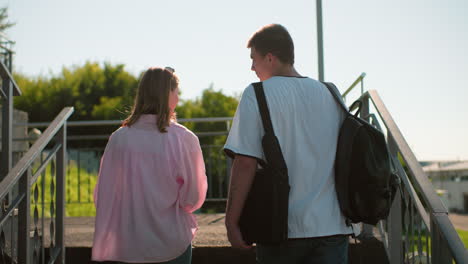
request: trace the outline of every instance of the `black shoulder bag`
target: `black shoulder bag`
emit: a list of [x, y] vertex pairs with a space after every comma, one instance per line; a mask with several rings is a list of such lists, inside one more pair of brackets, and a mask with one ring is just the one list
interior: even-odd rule
[[262, 82], [253, 83], [265, 133], [262, 139], [262, 146], [266, 161], [260, 161], [261, 168], [257, 170], [240, 218], [240, 227], [244, 240], [248, 244], [256, 243], [265, 244], [278, 244], [288, 239], [288, 206], [290, 186], [289, 186], [287, 166], [284, 160], [278, 140], [274, 133], [269, 111], [264, 92]]

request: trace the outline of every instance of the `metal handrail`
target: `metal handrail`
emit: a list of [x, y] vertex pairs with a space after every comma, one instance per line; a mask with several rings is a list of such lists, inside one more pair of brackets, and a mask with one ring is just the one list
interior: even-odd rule
[[[68, 127], [87, 126], [94, 126], [117, 125], [121, 125], [124, 120], [93, 120], [91, 121], [68, 121], [67, 124]], [[209, 117], [205, 118], [181, 118], [176, 121], [180, 123], [189, 122], [197, 123], [200, 122], [228, 122], [233, 120], [233, 117]], [[49, 125], [49, 122], [41, 122], [23, 123], [20, 122], [12, 124], [15, 126], [40, 127], [45, 127]]]
[[13, 86], [13, 95], [16, 96], [20, 96], [22, 93], [20, 89], [14, 80], [7, 66], [0, 60], [0, 77], [1, 77], [3, 81], [10, 81]]
[[[68, 148], [69, 163], [73, 159], [73, 165], [69, 166], [67, 182], [74, 177], [78, 178], [77, 189], [77, 197], [70, 195], [71, 191], [76, 189], [68, 183], [67, 188], [68, 195], [66, 204], [92, 204], [92, 190], [99, 166], [99, 162], [95, 163], [101, 159], [104, 148], [81, 148]], [[225, 199], [227, 192], [227, 184], [229, 177], [229, 171], [231, 161], [222, 154], [222, 145], [214, 145], [201, 143], [201, 147], [205, 157], [207, 179], [210, 183], [207, 195], [207, 200], [212, 201], [218, 199]], [[224, 136], [228, 135], [229, 130], [229, 126], [232, 121], [233, 117], [210, 117], [206, 118], [198, 118], [178, 119], [178, 123], [192, 122], [190, 123], [209, 122], [213, 122], [226, 123], [226, 126], [216, 131], [204, 132], [194, 132], [199, 138], [204, 137], [211, 137]], [[67, 121], [66, 126], [69, 127], [114, 126], [118, 127], [123, 122], [120, 120], [95, 120], [91, 121]], [[67, 142], [72, 142], [78, 140], [82, 141], [97, 140], [107, 140], [110, 134], [104, 134], [82, 135], [67, 135]], [[14, 123], [13, 125], [18, 126], [39, 127], [49, 123], [42, 122], [40, 123]], [[26, 138], [13, 138], [14, 141], [37, 140], [33, 136]], [[47, 160], [54, 150], [48, 148], [45, 160]], [[36, 172], [33, 177], [38, 176], [43, 166], [36, 168]], [[80, 158], [80, 153], [92, 153], [91, 156], [82, 155], [87, 158]]]
[[[403, 179], [405, 184], [410, 185], [405, 189], [409, 191], [410, 195], [420, 197], [427, 207], [426, 212], [419, 199], [415, 199], [415, 207], [419, 212], [428, 229], [431, 233], [432, 255], [434, 259], [434, 263], [444, 263], [452, 257], [458, 263], [468, 263], [468, 253], [448, 217], [448, 211], [445, 207], [435, 191], [421, 167], [415, 156], [377, 92], [374, 90], [370, 90], [361, 96], [361, 99], [369, 99], [373, 104], [376, 110], [387, 129], [387, 135], [392, 144], [400, 154], [406, 164], [412, 180]], [[398, 167], [400, 177], [406, 175], [403, 170], [402, 166]], [[413, 188], [413, 185], [419, 192], [419, 196]], [[426, 218], [429, 214], [429, 220]], [[399, 259], [394, 262], [398, 263]], [[450, 255], [447, 254], [449, 250]]]
[[7, 175], [0, 184], [0, 200], [4, 198], [8, 194], [10, 190], [18, 181], [27, 169], [35, 160], [40, 154], [51, 140], [57, 133], [74, 111], [73, 107], [65, 107], [59, 114], [52, 122], [51, 124], [44, 132], [40, 137]]
[[366, 74], [364, 71], [350, 86], [342, 95], [342, 97], [345, 101], [347, 94], [348, 94], [352, 91], [357, 84], [361, 83], [361, 96], [364, 93], [363, 80], [366, 75]]
[[382, 120], [391, 135], [395, 141], [402, 156], [413, 176], [417, 180], [413, 182], [416, 184], [417, 189], [422, 190], [424, 194], [422, 198], [431, 208], [432, 212], [439, 213], [448, 213], [448, 211], [445, 207], [440, 199], [437, 195], [432, 185], [428, 179], [419, 163], [392, 117], [378, 94], [375, 90], [368, 91], [369, 96]]
[[5, 33], [1, 32], [0, 33], [0, 39], [5, 39], [5, 43], [6, 42], [14, 44], [16, 42], [9, 39], [9, 38]]
[[[3, 237], [3, 228], [6, 221], [11, 221], [11, 231], [15, 233], [13, 226], [17, 227], [17, 246], [11, 246], [12, 255], [15, 250], [18, 255], [17, 263], [39, 263], [40, 255], [44, 256], [45, 248], [43, 244], [43, 234], [39, 236], [39, 229], [44, 230], [44, 210], [42, 210], [42, 226], [38, 225], [39, 221], [38, 204], [39, 200], [38, 181], [39, 176], [45, 169], [47, 165], [51, 163], [51, 172], [55, 175], [56, 185], [51, 177], [50, 189], [51, 197], [55, 196], [55, 202], [50, 202], [50, 235], [51, 241], [50, 246], [49, 263], [65, 263], [64, 227], [65, 207], [65, 186], [66, 164], [66, 124], [67, 120], [73, 112], [73, 107], [65, 107], [45, 131], [20, 160], [3, 179], [0, 184], [0, 201], [4, 202], [6, 214], [2, 214], [0, 218], [0, 228]], [[32, 178], [31, 174], [35, 162], [40, 155], [42, 161], [42, 154], [46, 147], [52, 142], [56, 143], [49, 155], [39, 166]], [[43, 173], [42, 187], [42, 209], [44, 208], [44, 195], [45, 173]], [[31, 197], [34, 202], [34, 213], [31, 217]], [[1, 252], [4, 257], [5, 244], [1, 243]], [[32, 223], [34, 230], [32, 240], [30, 230]], [[19, 214], [12, 214], [16, 209]], [[54, 156], [57, 164], [55, 167]]]
[[8, 53], [12, 54], [15, 52], [10, 48], [9, 48], [2, 44], [10, 45], [10, 46], [15, 44], [16, 42], [11, 40], [2, 32], [0, 32], [0, 48], [3, 49]]
[[7, 50], [7, 53], [0, 53], [0, 55], [4, 56], [4, 62], [0, 59], [0, 75], [1, 83], [0, 92], [1, 96], [0, 100], [2, 104], [2, 114], [1, 112], [2, 120], [2, 140], [1, 138], [2, 153], [0, 159], [0, 180], [11, 170], [13, 163], [12, 151], [13, 149], [12, 140], [13, 132], [12, 128], [13, 116], [13, 97], [21, 94], [21, 91], [14, 80], [11, 73], [12, 65], [12, 52]]

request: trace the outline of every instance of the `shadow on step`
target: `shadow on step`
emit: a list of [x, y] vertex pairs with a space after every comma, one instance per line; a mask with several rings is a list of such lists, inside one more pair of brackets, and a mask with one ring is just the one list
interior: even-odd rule
[[[255, 249], [249, 250], [239, 250], [228, 247], [197, 247], [193, 249], [192, 264], [236, 264], [240, 263], [245, 264], [255, 264]], [[383, 245], [378, 239], [370, 239], [359, 244], [350, 243], [349, 248], [349, 264], [383, 263], [384, 264], [388, 263]], [[67, 248], [66, 255], [66, 264], [97, 264], [97, 262], [90, 261], [91, 255], [91, 248], [86, 248], [75, 247], [73, 248]]]

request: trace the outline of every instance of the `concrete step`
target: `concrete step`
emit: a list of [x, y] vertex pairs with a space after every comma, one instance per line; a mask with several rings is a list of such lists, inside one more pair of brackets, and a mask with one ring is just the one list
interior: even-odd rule
[[[239, 264], [237, 263], [248, 264], [255, 264], [255, 250], [239, 250], [233, 249], [229, 247], [198, 247], [193, 249], [192, 254], [192, 264], [212, 263]], [[67, 248], [66, 255], [66, 264], [97, 264], [100, 262], [95, 262], [91, 261], [91, 249], [89, 248], [79, 247], [81, 248]]]
[[[220, 247], [194, 247], [193, 250], [192, 264], [236, 264], [240, 263], [245, 264], [255, 264], [255, 249], [247, 250], [240, 250], [229, 247], [222, 246]], [[349, 259], [349, 264], [355, 264], [378, 263], [384, 264], [388, 263], [385, 251], [382, 242], [376, 239], [372, 239], [356, 244], [351, 242], [348, 253]], [[66, 249], [66, 264], [98, 264], [96, 262], [91, 261], [91, 248], [85, 247], [72, 247]]]

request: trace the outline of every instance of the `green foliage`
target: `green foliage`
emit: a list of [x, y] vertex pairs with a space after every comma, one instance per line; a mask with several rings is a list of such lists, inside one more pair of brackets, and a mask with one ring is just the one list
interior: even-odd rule
[[[29, 122], [45, 122], [53, 120], [62, 109], [67, 106], [73, 106], [76, 110], [69, 120], [109, 120], [124, 119], [131, 108], [138, 83], [138, 79], [124, 70], [124, 65], [111, 65], [107, 63], [101, 64], [88, 62], [81, 66], [64, 67], [59, 75], [48, 77], [29, 77], [18, 73], [14, 74], [15, 81], [23, 92], [22, 96], [15, 97], [15, 108], [29, 113]], [[191, 100], [181, 101], [176, 110], [179, 118], [222, 117], [232, 117], [235, 113], [238, 103], [238, 98], [223, 94], [222, 90], [215, 90], [212, 84], [204, 90], [201, 97]], [[226, 135], [199, 137], [201, 145], [205, 146], [203, 150], [207, 168], [207, 172], [212, 180], [210, 184], [217, 186], [226, 185], [225, 179], [227, 161], [225, 156], [222, 152], [222, 147], [226, 139]], [[228, 132], [228, 122], [213, 122], [195, 123], [182, 123], [196, 133], [203, 132]], [[68, 135], [108, 135], [115, 129], [114, 125], [104, 127], [69, 127], [67, 131]], [[68, 148], [105, 147], [106, 140], [86, 141], [69, 141]], [[225, 196], [221, 191], [227, 188], [218, 187], [213, 195]], [[94, 207], [82, 210], [89, 213]]]
[[[212, 83], [208, 88], [204, 90], [201, 97], [194, 100], [189, 100], [183, 101], [181, 105], [176, 110], [179, 118], [189, 118], [212, 117], [230, 117], [234, 116], [239, 101], [234, 97], [223, 94], [222, 91], [215, 91]], [[227, 131], [227, 127], [226, 123], [218, 122], [205, 122], [201, 123], [184, 123], [185, 126], [194, 131], [199, 132], [204, 132]], [[201, 139], [202, 143], [209, 144], [224, 143], [225, 137], [209, 137], [211, 138]]]
[[15, 23], [12, 23], [6, 20], [8, 20], [8, 8], [6, 7], [2, 7], [4, 8], [0, 8], [0, 32], [4, 32], [7, 29], [15, 25]]
[[123, 103], [123, 98], [121, 97], [112, 97], [112, 98], [105, 96], [104, 96], [100, 98], [100, 104], [96, 105], [93, 106], [92, 115], [94, 118], [98, 118], [107, 120], [115, 119], [117, 118], [113, 118], [116, 114], [115, 109], [119, 109], [119, 108]]
[[[68, 170], [66, 181], [66, 217], [89, 216], [96, 216], [93, 194], [97, 179], [96, 174], [89, 172], [82, 168], [78, 177], [78, 168], [75, 162], [73, 160], [68, 167], [67, 172]], [[49, 218], [51, 215], [51, 201], [56, 201], [56, 192], [54, 189], [53, 196], [51, 192], [52, 179], [56, 188], [57, 182], [55, 176], [53, 177], [51, 165], [49, 164], [44, 174], [39, 177], [37, 182], [33, 186], [31, 190], [31, 215], [34, 215], [34, 211], [37, 206], [39, 216], [42, 216], [42, 207], [44, 207], [44, 217]], [[37, 186], [38, 198], [36, 201], [34, 193]], [[42, 200], [42, 187], [44, 183], [44, 198]]]
[[21, 74], [15, 74], [14, 77], [17, 83], [23, 92], [23, 96], [15, 97], [15, 108], [28, 112], [30, 122], [36, 122], [51, 121], [65, 106], [75, 106], [75, 111], [70, 120], [91, 120], [114, 119], [123, 119], [126, 112], [130, 109], [138, 80], [124, 69], [124, 65], [119, 64], [114, 66], [107, 63], [101, 66], [97, 63], [88, 62], [84, 65], [79, 67], [75, 66], [70, 69], [64, 67], [59, 75], [49, 78], [43, 77], [29, 78]]
[[[69, 120], [121, 120], [125, 118], [131, 107], [138, 80], [124, 69], [124, 65], [111, 65], [107, 63], [101, 64], [88, 62], [81, 66], [74, 66], [70, 68], [63, 68], [59, 75], [48, 77], [30, 77], [20, 74], [14, 74], [15, 80], [22, 91], [23, 95], [14, 98], [15, 108], [28, 113], [30, 122], [47, 122], [53, 120], [64, 107], [72, 106], [76, 109]], [[103, 127], [68, 127], [68, 135], [108, 135], [117, 127], [105, 126]], [[107, 142], [103, 141], [70, 142], [70, 147], [103, 146]]]
[[465, 248], [468, 248], [468, 230], [465, 230], [457, 229], [457, 232], [460, 238], [464, 244]]
[[[414, 235], [410, 237], [411, 241], [410, 242], [411, 248], [407, 254], [409, 255], [407, 256], [411, 256], [416, 252], [418, 252], [418, 247], [420, 247], [421, 251], [426, 253], [427, 254], [432, 251], [431, 250], [431, 239], [430, 234], [426, 234], [426, 233], [424, 230], [420, 236]], [[427, 237], [425, 236], [428, 235]]]
[[[44, 122], [52, 120], [65, 106], [75, 106], [75, 111], [70, 120], [95, 120], [124, 119], [131, 108], [138, 83], [138, 79], [126, 71], [123, 64], [113, 65], [106, 63], [102, 64], [87, 62], [82, 66], [64, 67], [59, 75], [50, 77], [29, 77], [18, 73], [14, 74], [15, 81], [23, 92], [22, 96], [15, 97], [15, 108], [29, 113], [29, 122]], [[194, 100], [181, 101], [177, 110], [179, 118], [212, 117], [233, 117], [239, 100], [234, 97], [225, 95], [221, 90], [217, 91], [211, 86], [204, 90], [201, 97]], [[226, 124], [218, 122], [213, 124], [207, 123], [185, 123], [188, 128], [201, 132], [226, 130]]]
[[[234, 97], [223, 94], [222, 91], [216, 91], [212, 84], [210, 87], [204, 90], [201, 98], [184, 101], [176, 110], [179, 118], [221, 117], [230, 117], [234, 116], [239, 101]], [[209, 183], [213, 197], [225, 197], [226, 194], [221, 193], [228, 188], [220, 188], [217, 186], [228, 186], [226, 174], [227, 159], [222, 150], [226, 139], [225, 135], [219, 136], [207, 136], [205, 137], [199, 136], [200, 144], [206, 147], [202, 148], [208, 176], [210, 174]], [[228, 132], [227, 122], [203, 122], [201, 123], [184, 123], [184, 125], [196, 133], [203, 132]]]

